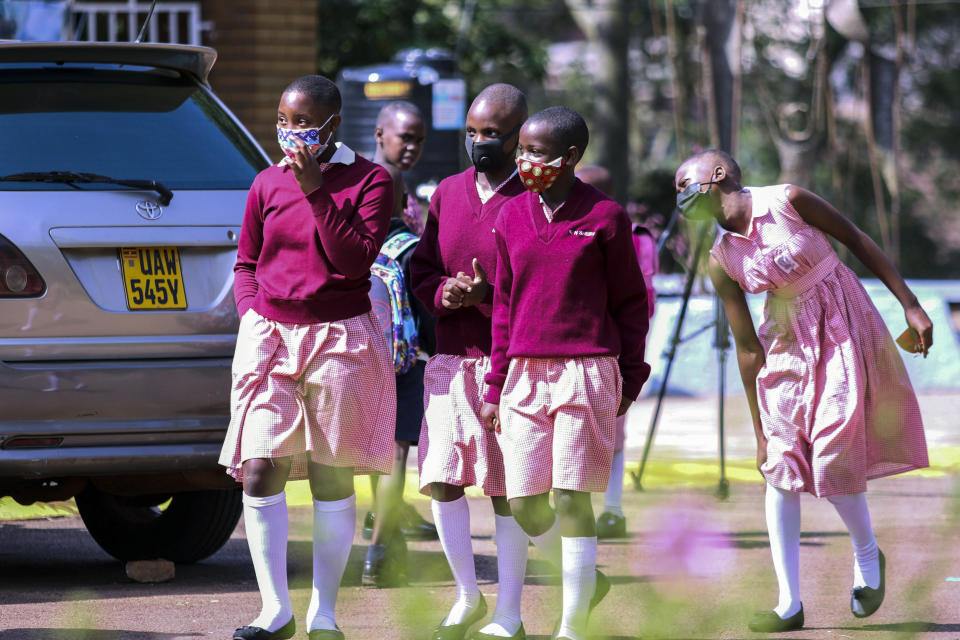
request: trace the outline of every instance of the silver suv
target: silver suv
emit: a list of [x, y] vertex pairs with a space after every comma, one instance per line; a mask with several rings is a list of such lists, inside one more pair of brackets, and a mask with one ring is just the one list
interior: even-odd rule
[[269, 160], [253, 138], [215, 96], [206, 81], [217, 54], [211, 48], [153, 44], [0, 42], [0, 492], [22, 503], [73, 498], [90, 533], [107, 552], [123, 560], [161, 557], [187, 563], [213, 554], [229, 537], [241, 513], [240, 493], [216, 462], [229, 417], [230, 367], [238, 323], [232, 293], [232, 269], [248, 186]]

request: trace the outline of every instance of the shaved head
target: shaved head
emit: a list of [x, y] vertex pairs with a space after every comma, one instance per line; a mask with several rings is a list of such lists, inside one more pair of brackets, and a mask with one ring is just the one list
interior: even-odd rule
[[729, 154], [722, 150], [716, 149], [708, 149], [693, 155], [686, 159], [681, 165], [677, 172], [678, 178], [683, 170], [691, 166], [698, 165], [702, 166], [712, 173], [716, 167], [722, 167], [727, 175], [734, 184], [732, 185], [740, 189], [742, 180], [741, 170], [737, 162]]
[[583, 118], [574, 110], [564, 106], [554, 106], [545, 109], [531, 116], [527, 122], [528, 126], [535, 125], [543, 125], [550, 133], [551, 137], [564, 147], [574, 146], [578, 149], [581, 159], [589, 142], [589, 134], [587, 125]]
[[485, 88], [478, 94], [471, 105], [471, 110], [485, 103], [496, 104], [502, 112], [507, 113], [519, 123], [525, 121], [528, 115], [528, 108], [525, 94], [513, 85], [502, 83], [496, 83]]
[[339, 113], [342, 105], [341, 93], [335, 83], [325, 77], [318, 75], [308, 75], [297, 79], [288, 85], [283, 93], [298, 93], [307, 96], [317, 106], [328, 109], [334, 113]]
[[398, 114], [408, 114], [422, 121], [423, 117], [419, 108], [411, 102], [403, 101], [395, 101], [387, 104], [380, 110], [377, 121], [376, 126], [382, 128], [392, 121]]

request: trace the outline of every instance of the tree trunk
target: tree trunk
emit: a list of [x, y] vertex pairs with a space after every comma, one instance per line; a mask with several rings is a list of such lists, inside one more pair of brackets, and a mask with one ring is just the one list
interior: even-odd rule
[[628, 0], [565, 0], [579, 27], [587, 37], [589, 45], [596, 55], [598, 63], [593, 83], [595, 112], [590, 144], [594, 149], [597, 163], [610, 171], [614, 184], [616, 201], [626, 202], [631, 174], [629, 167], [629, 122], [631, 97], [627, 55], [628, 42], [629, 8]]
[[706, 31], [705, 43], [708, 62], [705, 77], [709, 79], [705, 91], [709, 107], [710, 118], [709, 127], [711, 145], [732, 154], [734, 110], [735, 75], [739, 75], [739, 61], [740, 35], [737, 18], [742, 15], [738, 8], [738, 0], [701, 0], [700, 7], [701, 22]]

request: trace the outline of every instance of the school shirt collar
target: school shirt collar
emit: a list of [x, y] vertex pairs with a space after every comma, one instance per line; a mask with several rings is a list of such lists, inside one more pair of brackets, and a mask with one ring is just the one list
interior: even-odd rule
[[350, 165], [354, 163], [356, 158], [355, 152], [342, 142], [336, 142], [335, 145], [336, 148], [329, 162], [330, 164], [337, 163], [346, 165]]
[[518, 170], [514, 168], [514, 170], [507, 179], [502, 182], [493, 189], [489, 191], [482, 187], [478, 179], [478, 172], [474, 170], [474, 181], [478, 196], [482, 204], [485, 204], [518, 174]]
[[[356, 153], [343, 142], [335, 142], [335, 150], [329, 161], [325, 164], [335, 164], [352, 165], [355, 161], [356, 157]], [[288, 157], [284, 156], [276, 165], [282, 167], [288, 165], [290, 161]]]

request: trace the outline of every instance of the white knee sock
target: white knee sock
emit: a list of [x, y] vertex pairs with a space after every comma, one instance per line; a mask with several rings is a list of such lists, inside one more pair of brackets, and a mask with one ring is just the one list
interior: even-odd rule
[[458, 588], [458, 597], [442, 625], [461, 624], [479, 606], [481, 595], [477, 584], [470, 531], [470, 516], [468, 504], [465, 495], [456, 500], [448, 502], [431, 501], [431, 506], [440, 541]]
[[604, 511], [613, 513], [623, 517], [622, 508], [622, 500], [624, 469], [624, 450], [614, 452], [610, 475], [607, 489], [605, 493], [605, 502]]
[[567, 637], [573, 640], [585, 640], [590, 601], [594, 594], [596, 583], [596, 571], [597, 537], [562, 537], [562, 618], [557, 637]]
[[879, 549], [875, 539], [871, 524], [865, 493], [861, 492], [856, 494], [838, 495], [828, 497], [849, 531], [854, 551], [854, 587], [866, 586], [875, 589], [879, 587], [880, 582], [879, 559]]
[[249, 625], [275, 631], [287, 623], [293, 615], [288, 591], [286, 562], [288, 534], [288, 517], [284, 491], [273, 496], [263, 497], [254, 497], [244, 494], [242, 500], [246, 535], [262, 600], [261, 614]]
[[516, 634], [521, 624], [521, 597], [526, 565], [529, 539], [512, 516], [495, 515], [498, 574], [498, 590], [496, 607], [491, 622], [481, 629], [480, 633], [503, 637], [511, 637]]
[[352, 546], [356, 523], [356, 494], [344, 499], [333, 501], [313, 501], [314, 511], [313, 544], [313, 587], [306, 620], [308, 630], [336, 629], [335, 606], [339, 588]]
[[543, 557], [560, 571], [562, 562], [562, 547], [559, 524], [559, 519], [555, 517], [553, 523], [549, 529], [542, 534], [529, 537]]
[[779, 601], [774, 611], [782, 618], [787, 618], [797, 613], [801, 606], [799, 587], [799, 547], [801, 510], [799, 493], [782, 490], [767, 484], [766, 489], [766, 517], [771, 551], [779, 588]]

